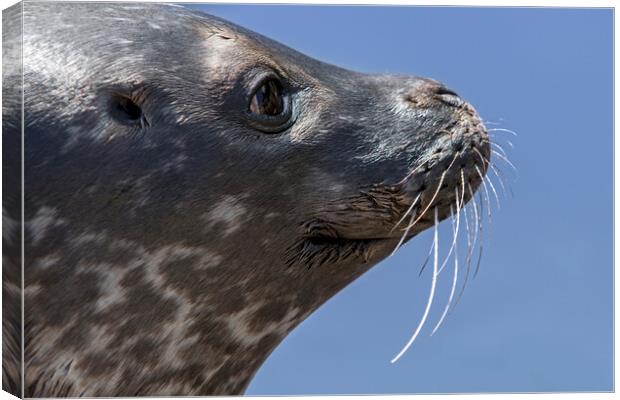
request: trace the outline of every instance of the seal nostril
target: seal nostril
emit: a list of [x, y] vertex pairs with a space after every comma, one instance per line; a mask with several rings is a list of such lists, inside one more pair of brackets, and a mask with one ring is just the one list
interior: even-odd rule
[[434, 97], [440, 101], [450, 106], [459, 108], [463, 106], [465, 103], [460, 97], [457, 93], [443, 86], [436, 86], [433, 90]]
[[448, 95], [458, 97], [460, 97], [457, 93], [449, 89], [444, 86], [438, 86], [437, 88], [436, 86], [435, 93], [438, 95]]

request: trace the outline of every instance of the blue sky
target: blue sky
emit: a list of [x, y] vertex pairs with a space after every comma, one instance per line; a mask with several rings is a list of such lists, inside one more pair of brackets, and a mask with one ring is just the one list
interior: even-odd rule
[[[261, 368], [246, 393], [255, 395], [543, 391], [607, 391], [612, 389], [612, 73], [612, 11], [600, 9], [553, 9], [296, 6], [193, 6], [256, 31], [321, 60], [363, 72], [415, 74], [439, 79], [474, 104], [483, 118], [519, 133], [509, 153], [519, 172], [510, 182], [515, 196], [503, 198], [500, 211], [495, 208], [479, 275], [469, 283], [461, 302], [434, 336], [428, 336], [447, 299], [451, 279], [440, 279], [437, 297], [426, 326], [408, 353], [396, 365], [389, 362], [409, 338], [423, 312], [430, 283], [429, 271], [418, 277], [418, 270], [430, 246], [431, 231], [418, 236], [395, 256], [383, 262], [345, 289], [293, 331]], [[443, 237], [448, 238], [449, 225], [443, 223]]]

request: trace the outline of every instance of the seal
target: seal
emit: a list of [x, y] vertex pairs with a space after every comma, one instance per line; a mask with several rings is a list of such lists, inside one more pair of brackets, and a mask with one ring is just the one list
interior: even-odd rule
[[[422, 77], [360, 74], [317, 61], [260, 35], [214, 17], [175, 6], [143, 4], [29, 2], [5, 15], [5, 48], [19, 48], [19, 26], [23, 17], [24, 126], [24, 208], [7, 202], [3, 238], [11, 274], [4, 287], [19, 287], [19, 259], [20, 211], [24, 212], [24, 324], [17, 323], [14, 312], [5, 324], [4, 388], [14, 392], [22, 385], [16, 350], [24, 328], [24, 397], [174, 395], [229, 395], [242, 393], [264, 360], [291, 330], [327, 300], [389, 254], [401, 240], [408, 240], [435, 223], [433, 213], [444, 220], [462, 190], [465, 203], [480, 183], [487, 166], [476, 154], [488, 160], [491, 153], [486, 129], [473, 107], [439, 82]], [[20, 149], [19, 70], [5, 67], [6, 102], [3, 109], [5, 152]], [[17, 177], [19, 157], [5, 157], [5, 169]], [[416, 220], [405, 233], [395, 226], [409, 215]], [[5, 300], [20, 302], [13, 289]], [[19, 180], [11, 180], [19, 191]]]

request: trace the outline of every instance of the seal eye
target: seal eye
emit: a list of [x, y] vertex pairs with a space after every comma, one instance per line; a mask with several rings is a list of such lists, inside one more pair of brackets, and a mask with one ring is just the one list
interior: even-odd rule
[[263, 83], [254, 94], [250, 103], [250, 112], [257, 115], [261, 115], [276, 116], [280, 114], [284, 111], [284, 100], [282, 94], [282, 89], [278, 81], [274, 79], [270, 79]]
[[247, 110], [248, 121], [251, 126], [265, 133], [278, 133], [283, 131], [290, 127], [295, 121], [296, 115], [293, 98], [294, 94], [290, 93], [280, 79], [272, 74], [267, 77], [262, 79], [255, 85], [256, 89], [252, 92]]

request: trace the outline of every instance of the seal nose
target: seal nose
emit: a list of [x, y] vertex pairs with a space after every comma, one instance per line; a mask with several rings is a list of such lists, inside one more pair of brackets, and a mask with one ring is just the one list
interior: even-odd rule
[[442, 85], [436, 88], [434, 95], [436, 99], [445, 104], [456, 107], [462, 107], [465, 103], [458, 94], [453, 91]]
[[442, 85], [438, 85], [434, 90], [436, 95], [449, 95], [457, 97], [459, 97], [458, 94], [446, 87]]

